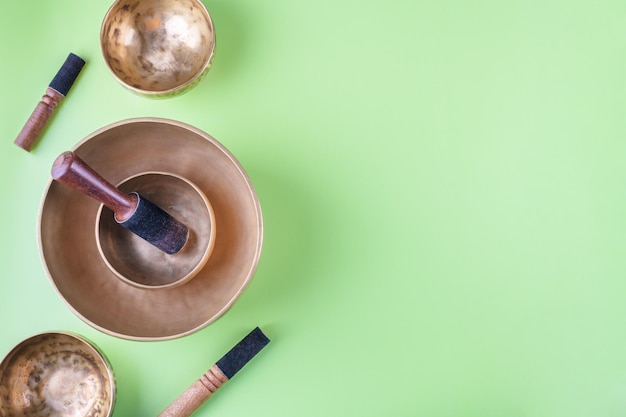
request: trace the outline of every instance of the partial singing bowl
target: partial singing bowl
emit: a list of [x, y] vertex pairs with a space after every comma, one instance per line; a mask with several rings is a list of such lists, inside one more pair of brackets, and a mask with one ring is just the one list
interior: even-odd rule
[[33, 336], [17, 344], [5, 357], [0, 364], [0, 415], [8, 417], [108, 417], [112, 415], [115, 402], [115, 380], [113, 372], [107, 359], [95, 346], [85, 339], [77, 335], [61, 332], [49, 332]]
[[51, 179], [45, 188], [39, 212], [38, 239], [42, 261], [53, 287], [71, 310], [87, 323], [108, 334], [132, 340], [159, 340], [176, 338], [192, 333], [215, 321], [230, 308], [250, 282], [260, 258], [263, 236], [261, 207], [250, 179], [238, 161], [224, 146], [206, 133], [187, 124], [167, 119], [143, 118], [117, 122], [94, 132], [74, 147], [73, 152], [114, 185], [137, 174], [151, 171], [166, 172], [186, 179], [197, 186], [210, 202], [214, 212], [216, 236], [213, 250], [204, 267], [189, 282], [170, 288], [148, 289], [125, 283], [109, 268], [99, 253], [95, 228], [100, 204], [93, 199]]
[[216, 235], [214, 213], [210, 203], [202, 191], [192, 183], [180, 176], [162, 172], [148, 172], [135, 175], [123, 181], [116, 187], [126, 193], [137, 192], [187, 226], [189, 231], [188, 240], [182, 250], [174, 254], [167, 254], [123, 227], [115, 220], [113, 212], [102, 204], [97, 215], [95, 232], [99, 251], [104, 261], [117, 276], [131, 285], [149, 289], [164, 289], [184, 284], [195, 276], [205, 265], [213, 249]]
[[123, 85], [132, 91], [147, 97], [163, 98], [180, 94], [187, 91], [202, 79], [211, 65], [215, 43], [214, 27], [209, 13], [200, 0], [117, 0], [109, 9], [101, 25], [100, 43], [103, 59], [114, 77]]

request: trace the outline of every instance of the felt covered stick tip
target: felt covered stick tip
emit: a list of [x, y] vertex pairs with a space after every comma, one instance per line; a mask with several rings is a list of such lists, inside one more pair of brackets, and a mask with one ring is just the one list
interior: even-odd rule
[[261, 331], [258, 326], [245, 337], [218, 361], [216, 364], [228, 379], [231, 379], [238, 371], [270, 342], [270, 339]]
[[174, 254], [180, 251], [189, 239], [189, 228], [159, 207], [137, 193], [131, 193], [137, 196], [137, 205], [132, 215], [123, 221], [118, 221], [119, 224], [141, 237], [145, 240], [168, 254]]
[[49, 87], [54, 89], [64, 96], [66, 96], [79, 74], [85, 64], [85, 61], [77, 55], [70, 53], [62, 66], [49, 85]]

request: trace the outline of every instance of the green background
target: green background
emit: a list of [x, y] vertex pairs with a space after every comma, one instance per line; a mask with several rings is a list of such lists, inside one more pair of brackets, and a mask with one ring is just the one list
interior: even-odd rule
[[[205, 79], [187, 94], [162, 101], [138, 97], [119, 85], [105, 67], [99, 51], [99, 25], [112, 2], [73, 0], [4, 1], [0, 15], [1, 144], [0, 352], [37, 332], [66, 329], [89, 337], [107, 354], [118, 376], [117, 416], [154, 416], [254, 326], [261, 325], [273, 343], [197, 412], [196, 416], [326, 416], [535, 417], [622, 416], [626, 414], [626, 163], [626, 26], [624, 1], [368, 0], [297, 1], [204, 0], [216, 27], [217, 44], [214, 65]], [[133, 342], [102, 334], [75, 317], [53, 290], [39, 259], [36, 235], [38, 209], [53, 159], [93, 131], [122, 119], [147, 116], [164, 117], [188, 123], [212, 135], [232, 152], [247, 171], [258, 192], [264, 215], [265, 235], [263, 253], [255, 278], [234, 306], [219, 321], [187, 337], [163, 342]], [[70, 50], [88, 63], [34, 150], [28, 154], [11, 143]]]

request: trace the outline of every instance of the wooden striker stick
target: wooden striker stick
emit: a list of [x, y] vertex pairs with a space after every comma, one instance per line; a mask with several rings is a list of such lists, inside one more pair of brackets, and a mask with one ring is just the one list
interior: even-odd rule
[[135, 192], [127, 193], [122, 192], [104, 178], [73, 152], [68, 151], [61, 154], [54, 162], [51, 172], [53, 179], [87, 195], [95, 199], [112, 210], [117, 223], [124, 227], [168, 254], [174, 254], [180, 251], [188, 241], [189, 228], [159, 207]]
[[60, 101], [66, 96], [85, 63], [83, 59], [72, 53], [70, 53], [63, 65], [52, 80], [45, 93], [13, 143], [27, 151], [31, 150], [54, 112]]
[[242, 367], [270, 342], [269, 338], [257, 327], [256, 327], [226, 354], [209, 369], [202, 377], [191, 385], [161, 413], [158, 417], [188, 417], [206, 401], [210, 398], [212, 394], [226, 382], [232, 378]]
[[79, 191], [93, 198], [111, 209], [114, 213], [116, 221], [122, 222], [129, 218], [135, 211], [138, 202], [136, 196], [132, 194], [123, 193], [105, 179], [72, 151], [66, 151], [57, 157], [53, 164], [51, 172], [53, 179]]

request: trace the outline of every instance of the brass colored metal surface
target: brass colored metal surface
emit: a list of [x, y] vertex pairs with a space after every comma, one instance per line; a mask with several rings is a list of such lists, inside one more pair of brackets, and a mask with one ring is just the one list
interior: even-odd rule
[[57, 332], [37, 334], [21, 342], [12, 349], [0, 363], [0, 416], [39, 417], [108, 417], [112, 415], [115, 402], [115, 380], [113, 372], [105, 356], [93, 345], [84, 338], [68, 333]]
[[213, 24], [209, 13], [200, 0], [117, 0], [111, 7], [103, 20], [100, 37], [101, 51], [105, 62], [116, 79], [131, 90], [145, 96], [156, 97], [167, 97], [183, 93], [199, 82], [209, 69], [213, 55], [215, 40]]
[[216, 238], [213, 251], [205, 266], [188, 283], [172, 288], [149, 290], [131, 285], [118, 278], [108, 267], [98, 251], [95, 227], [99, 206], [96, 201], [63, 185], [50, 180], [44, 192], [39, 214], [38, 238], [42, 260], [55, 289], [70, 308], [82, 319], [96, 328], [111, 335], [136, 340], [159, 340], [179, 337], [201, 329], [225, 313], [248, 284], [256, 269], [261, 251], [263, 232], [261, 210], [257, 196], [247, 175], [234, 156], [217, 141], [202, 131], [183, 123], [165, 119], [143, 118], [123, 121], [107, 126], [91, 134], [74, 148], [75, 153], [115, 185], [141, 172], [156, 171], [172, 173], [188, 180], [200, 189], [211, 203], [215, 217]]
[[114, 273], [130, 284], [149, 289], [160, 289], [180, 285], [192, 278], [204, 267], [213, 249], [216, 235], [213, 225], [215, 221], [212, 207], [200, 189], [182, 177], [160, 172], [149, 172], [136, 175], [117, 185], [118, 190], [128, 193], [136, 192], [166, 211], [189, 228], [189, 238], [183, 249], [175, 254], [167, 254], [118, 224], [112, 211], [101, 204], [96, 220], [96, 235], [98, 248], [104, 260]]

